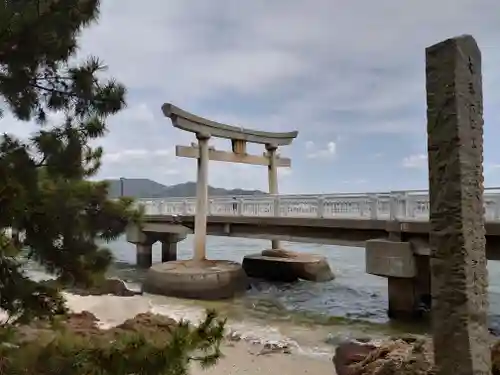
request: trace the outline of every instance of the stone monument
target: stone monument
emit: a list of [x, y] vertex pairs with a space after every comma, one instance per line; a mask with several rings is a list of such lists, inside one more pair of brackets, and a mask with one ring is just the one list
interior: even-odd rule
[[471, 375], [490, 374], [490, 354], [487, 325], [488, 300], [483, 197], [483, 112], [481, 66], [481, 53], [473, 37], [466, 35], [443, 41], [426, 49], [426, 70], [428, 153], [430, 208], [430, 235], [432, 284], [432, 312], [435, 358], [438, 375]]
[[[162, 108], [164, 115], [170, 118], [174, 127], [186, 131], [195, 133], [198, 143], [191, 146], [176, 146], [176, 156], [198, 159], [197, 177], [196, 213], [194, 231], [194, 257], [187, 261], [174, 261], [153, 265], [148, 272], [144, 285], [144, 290], [151, 293], [191, 298], [214, 299], [230, 297], [246, 289], [248, 285], [245, 271], [239, 263], [217, 260], [207, 260], [206, 254], [207, 215], [209, 210], [208, 191], [208, 160], [257, 165], [264, 165], [268, 167], [270, 194], [277, 194], [277, 167], [290, 167], [290, 159], [280, 157], [277, 153], [278, 146], [289, 145], [297, 136], [299, 132], [277, 133], [252, 130], [219, 123], [191, 114], [171, 104], [164, 104]], [[231, 140], [232, 152], [217, 150], [209, 146], [209, 140], [213, 137]], [[246, 150], [247, 143], [264, 144], [266, 151], [262, 156], [248, 154]], [[279, 242], [273, 240], [272, 247], [279, 248]]]

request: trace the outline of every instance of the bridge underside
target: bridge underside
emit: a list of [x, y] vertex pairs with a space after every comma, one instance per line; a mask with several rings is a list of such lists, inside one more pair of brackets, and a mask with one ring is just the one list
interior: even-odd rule
[[[365, 247], [366, 241], [376, 239], [394, 240], [412, 243], [414, 252], [418, 255], [429, 256], [428, 242], [429, 224], [425, 222], [410, 221], [400, 222], [387, 220], [296, 218], [260, 217], [208, 216], [207, 221], [207, 235], [255, 239], [279, 240], [292, 242], [313, 243], [354, 247]], [[142, 231], [150, 233], [173, 233], [186, 235], [194, 233], [194, 216], [162, 216], [147, 216]], [[500, 223], [486, 223], [487, 255], [489, 260], [500, 260]]]

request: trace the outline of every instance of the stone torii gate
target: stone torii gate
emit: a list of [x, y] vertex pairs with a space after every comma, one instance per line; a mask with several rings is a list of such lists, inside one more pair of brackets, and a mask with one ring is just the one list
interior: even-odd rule
[[[249, 285], [247, 274], [240, 263], [221, 260], [206, 260], [206, 245], [208, 202], [208, 164], [209, 160], [267, 166], [269, 171], [269, 189], [271, 194], [278, 194], [277, 168], [291, 166], [290, 159], [278, 157], [277, 150], [279, 146], [289, 145], [297, 136], [299, 132], [276, 133], [251, 130], [218, 123], [189, 113], [167, 102], [162, 107], [163, 114], [171, 119], [173, 126], [179, 129], [195, 133], [198, 143], [191, 146], [176, 146], [176, 156], [194, 158], [198, 160], [197, 175], [197, 195], [194, 234], [194, 252], [192, 260], [170, 261], [153, 265], [148, 271], [143, 284], [143, 291], [151, 293], [184, 298], [206, 299], [216, 299], [229, 298], [245, 291]], [[209, 141], [211, 137], [231, 139], [232, 151], [222, 151], [209, 147]], [[261, 156], [247, 154], [246, 149], [247, 142], [265, 145], [266, 152]], [[273, 249], [279, 251], [279, 242], [275, 240], [272, 244]]]
[[[297, 131], [282, 133], [260, 131], [227, 125], [212, 121], [189, 113], [171, 104], [167, 103], [162, 106], [162, 110], [165, 116], [170, 118], [174, 127], [186, 131], [195, 133], [198, 143], [190, 146], [176, 146], [176, 156], [190, 158], [194, 158], [198, 160], [197, 178], [196, 211], [194, 241], [194, 261], [202, 261], [206, 259], [206, 231], [208, 208], [208, 160], [268, 166], [269, 194], [278, 194], [278, 181], [277, 168], [282, 167], [291, 167], [291, 159], [280, 157], [277, 151], [279, 146], [290, 145], [298, 135]], [[231, 140], [232, 151], [222, 151], [211, 148], [208, 143], [211, 137], [227, 139]], [[247, 154], [247, 143], [263, 144], [266, 151], [262, 156]], [[279, 240], [272, 240], [272, 249], [276, 250], [280, 248]]]
[[[249, 285], [247, 276], [276, 280], [292, 281], [298, 278], [317, 281], [331, 280], [333, 275], [325, 258], [321, 256], [281, 251], [278, 239], [272, 240], [272, 250], [265, 250], [260, 254], [245, 256], [243, 264], [222, 260], [207, 260], [206, 254], [207, 217], [208, 211], [208, 160], [268, 166], [269, 188], [271, 194], [278, 194], [277, 167], [290, 167], [291, 161], [287, 158], [280, 158], [277, 152], [278, 147], [291, 144], [298, 135], [297, 131], [281, 133], [259, 131], [218, 123], [189, 113], [171, 104], [167, 103], [162, 106], [163, 115], [170, 118], [174, 127], [186, 131], [195, 133], [198, 143], [191, 146], [176, 146], [176, 156], [197, 159], [197, 196], [194, 229], [194, 251], [193, 258], [189, 260], [169, 261], [153, 265], [148, 271], [143, 284], [143, 291], [150, 293], [184, 298], [207, 299], [229, 298], [246, 290]], [[208, 146], [211, 137], [231, 140], [232, 151], [221, 151]], [[247, 143], [262, 144], [267, 152], [260, 156], [247, 154]]]

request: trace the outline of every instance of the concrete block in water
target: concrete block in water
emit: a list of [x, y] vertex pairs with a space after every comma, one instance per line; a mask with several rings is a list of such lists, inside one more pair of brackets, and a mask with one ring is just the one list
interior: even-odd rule
[[413, 251], [409, 242], [400, 242], [376, 239], [366, 241], [366, 272], [373, 275], [386, 277], [413, 278], [417, 275], [415, 260]]
[[171, 261], [163, 263], [154, 264], [148, 271], [142, 288], [143, 292], [181, 298], [187, 298], [205, 300], [214, 300], [231, 298], [246, 291], [249, 286], [248, 278], [239, 263], [221, 260], [205, 260], [201, 261], [189, 260]]
[[310, 254], [306, 254], [281, 250], [266, 250], [259, 254], [245, 255], [242, 265], [248, 276], [272, 281], [293, 282], [299, 279], [320, 282], [334, 280], [334, 275], [325, 257], [318, 255]]

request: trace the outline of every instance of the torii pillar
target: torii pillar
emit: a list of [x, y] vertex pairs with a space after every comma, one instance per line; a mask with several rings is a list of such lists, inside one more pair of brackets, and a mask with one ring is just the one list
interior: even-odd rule
[[[269, 193], [272, 195], [278, 195], [278, 178], [276, 158], [277, 158], [277, 151], [278, 147], [273, 144], [266, 144], [266, 148], [267, 152], [266, 155], [269, 161], [268, 168], [268, 175]], [[280, 240], [271, 240], [272, 249], [275, 250], [280, 249]]]
[[209, 134], [198, 133], [196, 135], [198, 142], [199, 157], [197, 159], [197, 186], [195, 226], [194, 241], [194, 254], [193, 259], [196, 261], [204, 261], [206, 258], [206, 239], [207, 225], [208, 203], [208, 173], [209, 147], [208, 143], [210, 138]]

